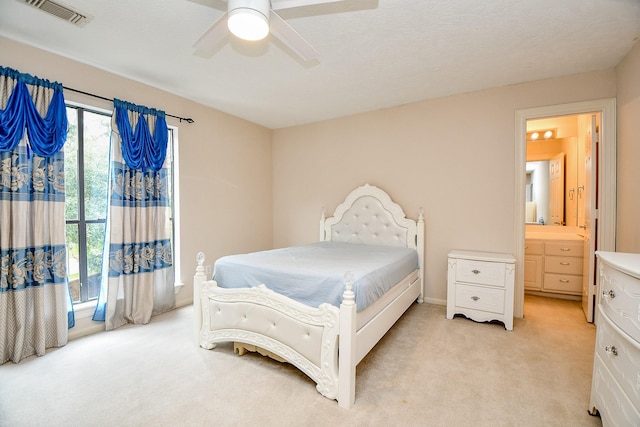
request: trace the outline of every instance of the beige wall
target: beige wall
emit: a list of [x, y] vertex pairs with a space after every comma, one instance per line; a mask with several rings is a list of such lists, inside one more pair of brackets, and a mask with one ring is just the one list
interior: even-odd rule
[[640, 99], [640, 43], [636, 43], [636, 45], [616, 69], [617, 79], [617, 115], [618, 119], [617, 152], [617, 236], [616, 251], [640, 253]]
[[[65, 86], [86, 91], [110, 98], [115, 97], [139, 104], [164, 110], [169, 114], [194, 118], [195, 124], [180, 123], [177, 119], [167, 118], [168, 124], [178, 127], [179, 149], [179, 166], [181, 229], [181, 251], [178, 255], [182, 267], [181, 276], [175, 279], [185, 282], [186, 287], [177, 295], [177, 303], [181, 305], [192, 302], [192, 280], [196, 265], [195, 256], [198, 251], [204, 251], [207, 256], [207, 264], [211, 264], [216, 257], [235, 252], [268, 249], [272, 246], [271, 139], [270, 130], [149, 86], [52, 54], [0, 37], [0, 65], [61, 83]], [[66, 100], [111, 110], [113, 104], [65, 90]]]
[[404, 207], [409, 217], [416, 218], [419, 207], [424, 207], [426, 220], [426, 294], [430, 300], [443, 302], [446, 298], [446, 256], [451, 249], [481, 250], [512, 253], [514, 249], [514, 205], [515, 111], [519, 109], [615, 97], [615, 70], [606, 70], [458, 95], [308, 125], [276, 130], [273, 137], [274, 246], [279, 247], [317, 240], [317, 222], [322, 206], [330, 213], [353, 188], [365, 183], [379, 186]]
[[[640, 252], [640, 199], [637, 185], [640, 175], [634, 160], [640, 158], [640, 124], [636, 118], [640, 115], [640, 46], [636, 46], [618, 68], [464, 94], [312, 124], [272, 131], [146, 85], [0, 37], [1, 65], [60, 82], [67, 86], [162, 109], [171, 114], [194, 118], [197, 123], [189, 125], [170, 118], [168, 124], [177, 126], [179, 139], [181, 211], [181, 279], [188, 285], [178, 296], [179, 305], [190, 302], [195, 252], [205, 250], [208, 265], [221, 255], [315, 241], [318, 237], [318, 219], [323, 206], [330, 213], [352, 189], [366, 182], [381, 187], [405, 208], [409, 217], [416, 218], [419, 207], [426, 209], [427, 298], [438, 301], [446, 300], [446, 255], [452, 248], [509, 252], [514, 251], [514, 112], [520, 109], [614, 97], [618, 91], [618, 250]], [[66, 91], [66, 99], [111, 110], [111, 103]]]

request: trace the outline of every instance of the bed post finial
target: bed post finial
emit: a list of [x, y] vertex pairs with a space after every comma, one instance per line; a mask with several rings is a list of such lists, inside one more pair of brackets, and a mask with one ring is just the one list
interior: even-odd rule
[[351, 305], [355, 304], [355, 295], [353, 291], [354, 277], [353, 273], [351, 271], [347, 271], [344, 275], [345, 289], [343, 296], [343, 304]]
[[199, 267], [203, 267], [205, 259], [205, 256], [203, 252], [198, 252], [196, 258], [198, 268]]
[[418, 212], [418, 220], [419, 222], [423, 222], [424, 220], [424, 211], [423, 207], [419, 207]]

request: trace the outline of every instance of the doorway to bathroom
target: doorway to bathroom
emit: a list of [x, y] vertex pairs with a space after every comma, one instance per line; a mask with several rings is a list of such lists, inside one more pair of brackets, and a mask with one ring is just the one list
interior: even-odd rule
[[517, 260], [514, 316], [521, 317], [524, 313], [524, 294], [529, 294], [578, 300], [582, 301], [585, 320], [592, 322], [597, 289], [595, 250], [615, 250], [615, 99], [606, 99], [586, 102], [516, 111], [516, 213], [514, 222]]
[[597, 170], [597, 157], [591, 154], [597, 151], [600, 116], [599, 112], [527, 120], [526, 155], [524, 288], [525, 294], [576, 301], [581, 301], [587, 322], [593, 321], [593, 310], [595, 299], [595, 260], [596, 240], [591, 238], [593, 229], [597, 227], [597, 219], [592, 217], [592, 211], [597, 211], [597, 194], [592, 173]]

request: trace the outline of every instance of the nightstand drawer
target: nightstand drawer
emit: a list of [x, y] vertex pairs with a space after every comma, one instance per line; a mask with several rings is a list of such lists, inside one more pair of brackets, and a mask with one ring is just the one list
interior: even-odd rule
[[545, 265], [544, 269], [546, 273], [569, 274], [574, 275], [582, 275], [583, 271], [583, 259], [581, 258], [554, 256], [547, 256], [545, 259]]
[[504, 310], [504, 297], [505, 293], [503, 289], [491, 288], [476, 286], [457, 284], [456, 289], [456, 305], [467, 308], [501, 314]]
[[505, 279], [505, 263], [459, 259], [457, 263], [456, 270], [456, 281], [500, 287], [504, 287]]

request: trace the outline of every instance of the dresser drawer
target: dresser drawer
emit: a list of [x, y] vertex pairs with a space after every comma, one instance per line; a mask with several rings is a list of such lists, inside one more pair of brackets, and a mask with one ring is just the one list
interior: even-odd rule
[[500, 287], [504, 287], [505, 281], [505, 272], [506, 268], [504, 263], [459, 259], [456, 264], [456, 281]]
[[528, 255], [543, 255], [544, 253], [544, 243], [540, 241], [536, 241], [526, 240], [525, 245], [525, 254]]
[[558, 242], [545, 242], [545, 255], [566, 256], [579, 257], [583, 257], [584, 249], [582, 241], [562, 241]]
[[640, 403], [640, 343], [631, 341], [626, 334], [613, 325], [606, 315], [601, 311], [600, 314], [600, 321], [597, 327], [596, 348], [596, 354], [600, 357], [607, 368], [622, 388], [632, 401]]
[[564, 256], [545, 256], [545, 273], [556, 273], [563, 274], [582, 275], [583, 271], [583, 259], [579, 258]]
[[552, 291], [566, 293], [582, 294], [583, 276], [567, 275], [545, 273], [543, 288], [546, 291]]
[[456, 305], [462, 307], [483, 311], [502, 314], [504, 310], [505, 293], [503, 289], [458, 284], [456, 287]]
[[607, 264], [603, 264], [601, 272], [600, 293], [600, 304], [604, 312], [619, 328], [623, 330], [635, 340], [640, 342], [640, 280], [639, 280], [612, 267]]
[[623, 391], [620, 386], [606, 366], [604, 362], [597, 353], [594, 358], [594, 366], [592, 378], [591, 405], [591, 409], [597, 409], [600, 413], [603, 426], [636, 426], [640, 425], [640, 414], [638, 410]]

